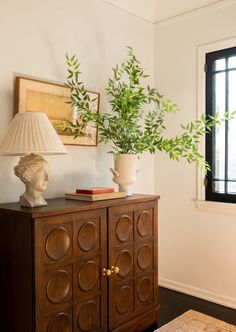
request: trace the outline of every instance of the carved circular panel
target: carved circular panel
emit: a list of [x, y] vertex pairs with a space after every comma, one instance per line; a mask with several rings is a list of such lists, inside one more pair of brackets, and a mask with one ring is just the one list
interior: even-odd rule
[[80, 288], [84, 291], [88, 291], [92, 289], [96, 285], [99, 275], [99, 269], [96, 263], [92, 261], [87, 261], [80, 269], [78, 275], [78, 283]]
[[124, 242], [128, 240], [132, 232], [132, 221], [130, 217], [126, 215], [123, 215], [118, 221], [116, 227], [116, 234], [118, 239], [122, 242]]
[[125, 250], [121, 252], [117, 258], [115, 266], [119, 267], [119, 276], [124, 277], [128, 275], [132, 268], [132, 254], [127, 250]]
[[116, 295], [116, 307], [117, 311], [121, 314], [123, 314], [127, 313], [132, 303], [132, 293], [131, 288], [127, 286], [123, 286]]
[[91, 250], [95, 247], [97, 240], [98, 234], [96, 226], [93, 222], [88, 222], [82, 226], [79, 231], [77, 240], [78, 242], [79, 247], [84, 251], [86, 251], [86, 252]]
[[69, 317], [65, 314], [59, 314], [52, 320], [51, 321], [48, 326], [47, 331], [48, 332], [70, 332], [71, 330], [70, 325], [70, 321]]
[[79, 328], [83, 331], [88, 331], [96, 327], [97, 326], [98, 316], [98, 310], [96, 302], [92, 301], [89, 301], [82, 306], [80, 310], [79, 315], [77, 322]]
[[140, 236], [143, 237], [147, 236], [152, 234], [152, 217], [148, 211], [144, 211], [142, 212], [141, 212], [138, 218], [137, 225], [137, 229]]
[[67, 253], [69, 249], [70, 245], [70, 237], [69, 232], [66, 228], [62, 227], [57, 227], [49, 233], [46, 239], [46, 252], [49, 258], [50, 258], [56, 261], [62, 259]]
[[143, 245], [143, 246], [139, 248], [137, 256], [137, 262], [139, 267], [143, 270], [149, 268], [151, 264], [151, 261], [152, 255], [150, 246], [146, 245]]
[[138, 288], [138, 297], [141, 302], [146, 302], [151, 298], [152, 292], [152, 282], [150, 278], [146, 277], [141, 280], [141, 281]]
[[65, 299], [70, 289], [70, 278], [69, 274], [65, 271], [64, 270], [60, 270], [50, 275], [50, 276], [48, 280], [46, 290], [49, 301], [53, 303], [59, 303]]

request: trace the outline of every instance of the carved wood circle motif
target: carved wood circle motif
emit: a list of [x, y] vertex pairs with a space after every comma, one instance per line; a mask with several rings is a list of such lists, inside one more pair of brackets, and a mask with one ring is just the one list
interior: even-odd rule
[[116, 225], [116, 234], [118, 239], [122, 242], [124, 242], [128, 240], [132, 232], [132, 221], [130, 217], [126, 215], [122, 215], [124, 216], [120, 217]]
[[79, 247], [84, 251], [86, 251], [86, 252], [91, 250], [95, 247], [97, 240], [98, 234], [96, 226], [93, 222], [87, 222], [81, 227], [78, 233], [78, 237], [77, 239]]
[[66, 228], [62, 227], [58, 227], [54, 229], [53, 229], [48, 235], [46, 239], [46, 252], [49, 258], [56, 261], [62, 259], [67, 253], [70, 247], [70, 237], [69, 232]]
[[152, 234], [152, 218], [151, 214], [147, 211], [142, 211], [139, 216], [138, 218], [137, 225], [137, 230], [140, 236], [143, 237], [147, 236]]
[[151, 257], [152, 259], [151, 249], [149, 245], [144, 245], [139, 248], [137, 256], [137, 262], [139, 267], [143, 270], [149, 268], [151, 264]]
[[141, 281], [138, 288], [138, 297], [141, 303], [142, 302], [146, 302], [151, 298], [152, 292], [152, 282], [150, 278], [146, 277], [144, 277]]
[[71, 331], [70, 324], [70, 320], [67, 314], [63, 313], [62, 313], [58, 315], [52, 320], [50, 322], [47, 329], [47, 332], [69, 332]]
[[49, 301], [56, 304], [59, 303], [65, 299], [70, 289], [70, 277], [67, 271], [61, 270], [54, 272], [49, 278], [47, 284], [46, 291]]
[[117, 311], [121, 314], [124, 314], [128, 312], [130, 307], [132, 303], [132, 291], [130, 287], [126, 285], [127, 286], [124, 286], [120, 289], [119, 290], [116, 295], [116, 303], [115, 301]]
[[87, 261], [80, 269], [78, 275], [78, 283], [80, 288], [84, 291], [88, 291], [92, 289], [93, 289], [97, 282], [99, 275], [99, 268], [96, 263], [92, 261]]
[[97, 326], [98, 318], [98, 310], [97, 303], [94, 301], [89, 301], [82, 306], [80, 310], [79, 315], [77, 322], [79, 328], [83, 331], [88, 331], [96, 327]]
[[123, 250], [119, 255], [117, 258], [115, 266], [116, 265], [120, 269], [118, 274], [120, 275], [118, 276], [124, 277], [128, 275], [132, 268], [132, 254], [127, 250]]

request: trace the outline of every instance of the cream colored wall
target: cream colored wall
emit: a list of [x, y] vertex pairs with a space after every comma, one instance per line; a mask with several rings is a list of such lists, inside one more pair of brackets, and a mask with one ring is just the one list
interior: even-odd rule
[[[49, 1], [19, 0], [0, 1], [0, 41], [1, 45], [0, 66], [0, 116], [0, 139], [2, 138], [13, 116], [13, 79], [15, 74], [22, 74], [55, 81], [63, 82], [66, 74], [65, 57], [66, 52], [79, 54], [84, 80], [89, 88], [101, 92], [101, 110], [108, 110], [105, 86], [112, 67], [123, 59], [125, 55], [124, 45], [132, 45], [145, 68], [152, 74], [154, 53], [153, 44], [154, 31], [152, 25], [138, 18], [98, 0], [53, 0]], [[153, 157], [145, 153], [141, 158], [139, 164], [140, 171], [137, 183], [134, 187], [134, 192], [153, 193], [156, 185], [156, 193], [161, 194], [159, 217], [159, 261], [160, 281], [163, 285], [232, 306], [236, 307], [236, 266], [235, 261], [236, 243], [235, 239], [236, 229], [235, 217], [201, 212], [196, 209], [194, 201], [196, 197], [196, 167], [182, 162], [178, 163], [172, 162], [164, 155], [157, 154], [155, 166]], [[160, 91], [177, 102], [183, 111], [176, 116], [168, 118], [168, 130], [170, 135], [174, 135], [178, 130], [178, 123], [196, 119], [197, 85], [197, 46], [218, 40], [236, 36], [236, 6], [231, 6], [210, 13], [180, 21], [165, 23], [156, 26], [155, 37], [155, 66], [156, 82]], [[46, 196], [51, 197], [59, 196], [77, 186], [100, 185], [112, 185], [112, 178], [108, 170], [112, 163], [112, 156], [106, 153], [110, 149], [101, 145], [97, 148], [81, 147], [68, 147], [68, 156], [47, 157], [50, 164], [51, 174]], [[12, 168], [18, 162], [18, 157], [0, 157], [0, 202], [16, 201], [24, 187], [13, 173]]]
[[[159, 271], [160, 281], [162, 285], [236, 308], [236, 266], [235, 262], [236, 244], [236, 215], [219, 214], [213, 211], [208, 213], [197, 210], [194, 201], [196, 197], [196, 167], [183, 161], [179, 163], [170, 161], [165, 155], [156, 154], [156, 192], [161, 195], [159, 217]], [[182, 111], [176, 116], [168, 118], [167, 124], [169, 136], [179, 133], [179, 123], [184, 123], [196, 119], [197, 107], [197, 48], [201, 45], [236, 36], [236, 4], [224, 8], [200, 15], [178, 19], [156, 25], [155, 46], [156, 64], [155, 69], [156, 85], [162, 93], [178, 103]]]
[[[1, 46], [0, 65], [0, 138], [1, 140], [13, 116], [13, 78], [17, 73], [59, 82], [65, 82], [66, 72], [65, 53], [78, 53], [83, 74], [82, 78], [88, 88], [101, 92], [101, 100], [100, 111], [109, 111], [105, 91], [105, 87], [112, 68], [116, 63], [120, 63], [126, 55], [125, 45], [133, 46], [138, 57], [149, 73], [153, 73], [153, 28], [151, 24], [131, 15], [100, 0], [49, 0], [20, 0], [0, 1], [0, 42]], [[61, 196], [66, 191], [71, 191], [80, 186], [100, 185], [113, 186], [112, 177], [109, 170], [113, 163], [111, 154], [107, 154], [109, 147], [100, 146], [96, 148], [86, 147], [67, 147], [69, 155], [46, 157], [50, 165], [51, 174], [45, 197], [52, 197]], [[24, 188], [19, 179], [14, 176], [12, 168], [18, 161], [18, 157], [0, 157], [1, 170], [0, 175], [0, 202], [16, 201]], [[133, 192], [154, 193], [154, 156], [144, 155], [140, 158], [139, 165], [140, 171], [137, 182], [134, 186]]]

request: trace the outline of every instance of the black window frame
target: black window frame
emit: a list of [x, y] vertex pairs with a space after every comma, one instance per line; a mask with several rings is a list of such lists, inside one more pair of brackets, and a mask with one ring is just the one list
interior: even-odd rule
[[[215, 129], [213, 128], [211, 133], [206, 135], [205, 144], [206, 142], [206, 150], [205, 157], [211, 167], [212, 171], [207, 173], [206, 177], [205, 186], [205, 199], [208, 201], [216, 201], [221, 202], [236, 203], [236, 194], [223, 193], [215, 192], [213, 189], [215, 178], [213, 180], [214, 170], [213, 160], [214, 150], [214, 143]], [[236, 55], [236, 47], [229, 48], [211, 52], [206, 54], [206, 99], [206, 115], [214, 115], [214, 111], [215, 107], [214, 102], [214, 75], [215, 73], [214, 68], [214, 64], [215, 60], [224, 58], [228, 59], [228, 57]], [[228, 181], [227, 173], [228, 167], [227, 163], [228, 153], [228, 136], [226, 133], [225, 138], [225, 180], [225, 189]], [[226, 67], [225, 71], [226, 75], [225, 86], [226, 96], [228, 92], [228, 72], [231, 70]], [[225, 132], [228, 133], [228, 121], [225, 121]], [[226, 97], [225, 105], [226, 111], [228, 108], [228, 98]]]

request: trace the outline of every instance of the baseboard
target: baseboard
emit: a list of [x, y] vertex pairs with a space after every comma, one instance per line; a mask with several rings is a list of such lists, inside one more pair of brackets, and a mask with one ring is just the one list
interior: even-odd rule
[[225, 296], [212, 292], [185, 284], [168, 279], [164, 278], [159, 278], [159, 286], [184, 293], [192, 296], [196, 297], [215, 303], [231, 308], [236, 309], [236, 298], [229, 297]]

